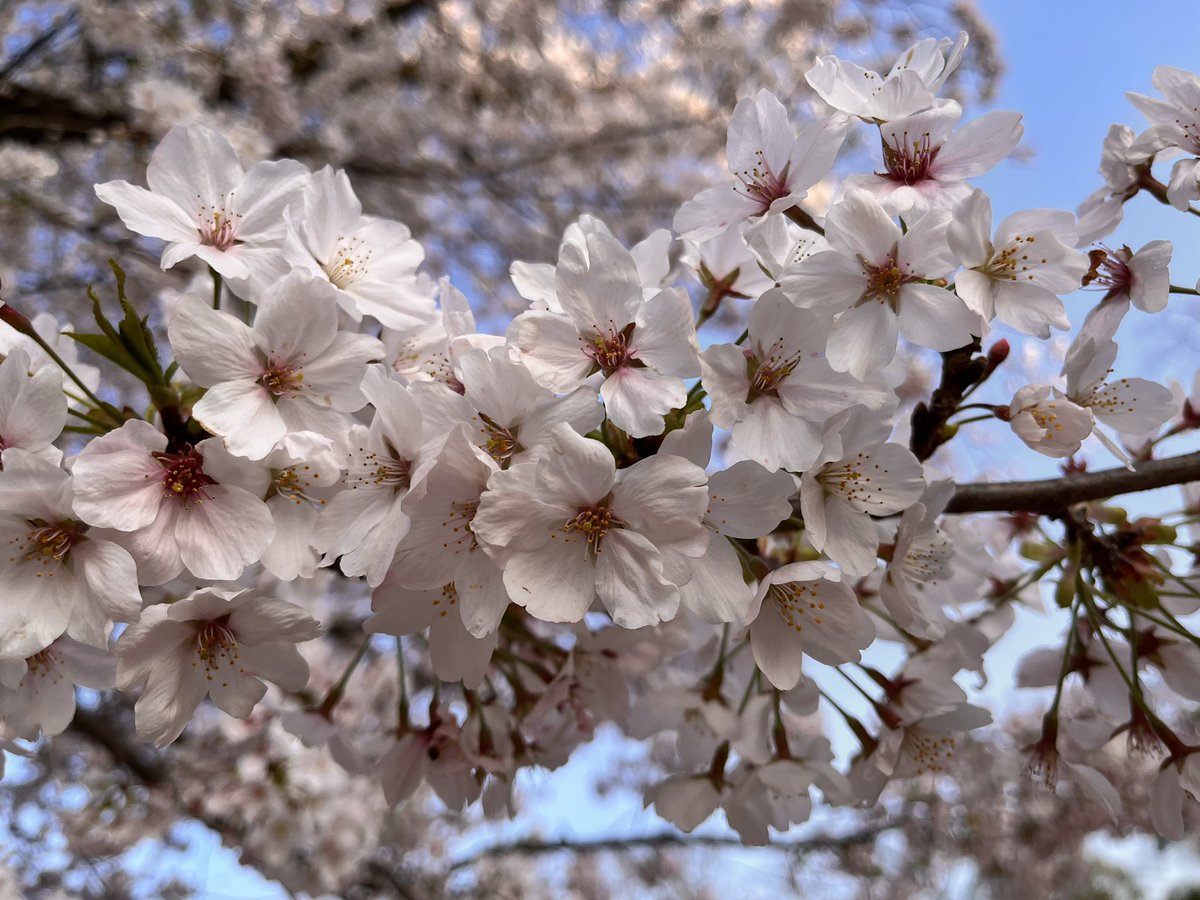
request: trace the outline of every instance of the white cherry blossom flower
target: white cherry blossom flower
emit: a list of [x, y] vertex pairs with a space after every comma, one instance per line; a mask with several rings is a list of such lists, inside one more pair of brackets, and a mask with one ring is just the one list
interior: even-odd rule
[[385, 360], [398, 377], [408, 383], [431, 381], [440, 383], [459, 393], [464, 391], [451, 348], [463, 345], [488, 349], [505, 344], [503, 336], [484, 335], [476, 333], [476, 323], [466, 296], [444, 277], [438, 281], [438, 297], [442, 313], [423, 326], [402, 330], [383, 328], [380, 336], [385, 348]]
[[509, 343], [537, 382], [559, 394], [572, 391], [594, 373], [604, 376], [600, 391], [609, 420], [635, 438], [661, 433], [665, 413], [686, 403], [685, 379], [700, 375], [698, 350], [688, 297], [681, 289], [666, 289], [646, 300], [638, 271], [630, 253], [609, 235], [599, 231], [586, 234], [586, 250], [573, 243], [564, 243], [556, 274], [556, 294], [565, 312], [528, 311], [515, 318], [509, 330]]
[[970, 309], [989, 321], [995, 318], [1020, 331], [1047, 340], [1053, 327], [1064, 331], [1070, 325], [1060, 295], [1077, 290], [1090, 265], [1086, 256], [1075, 250], [1075, 218], [1070, 212], [1051, 210], [1028, 210], [1010, 215], [998, 225], [994, 238], [990, 238], [992, 215], [991, 204], [986, 195], [977, 190], [959, 205], [947, 230], [948, 242], [965, 269], [955, 276], [955, 290]]
[[[1117, 353], [1117, 345], [1111, 341], [1098, 342], [1089, 338], [1071, 348], [1064, 364], [1065, 398], [1090, 411], [1097, 425], [1102, 423], [1122, 434], [1140, 435], [1155, 431], [1174, 414], [1179, 405], [1168, 388], [1142, 378], [1121, 378], [1108, 381]], [[1131, 458], [1121, 445], [1095, 427], [1094, 434], [1123, 464], [1133, 469]]]
[[878, 538], [870, 515], [888, 515], [900, 512], [918, 500], [925, 488], [922, 466], [906, 447], [886, 441], [892, 427], [884, 418], [861, 407], [855, 407], [831, 418], [824, 429], [822, 452], [801, 478], [801, 508], [807, 537], [815, 549], [824, 552], [849, 574], [864, 575], [875, 569]]
[[870, 646], [876, 636], [874, 623], [862, 609], [854, 592], [842, 579], [841, 573], [829, 564], [820, 562], [800, 562], [786, 565], [770, 572], [759, 584], [749, 633], [755, 662], [772, 684], [780, 690], [791, 690], [802, 678], [802, 660], [805, 655], [829, 665], [858, 661], [862, 650]]
[[887, 365], [895, 356], [898, 335], [915, 344], [944, 352], [970, 343], [983, 329], [982, 319], [951, 292], [930, 282], [946, 277], [956, 265], [945, 236], [951, 216], [948, 210], [934, 210], [913, 221], [904, 233], [874, 197], [857, 190], [832, 208], [826, 222], [826, 237], [833, 249], [808, 257], [783, 283], [783, 289], [795, 305], [840, 314], [833, 324], [827, 346], [827, 360], [836, 371], [847, 371], [859, 379]]
[[332, 439], [344, 449], [350, 414], [366, 404], [360, 386], [365, 363], [383, 358], [383, 345], [371, 336], [339, 331], [331, 286], [295, 270], [261, 296], [253, 326], [246, 325], [233, 316], [190, 298], [182, 300], [167, 329], [177, 360], [185, 373], [208, 391], [193, 407], [193, 417], [210, 432], [222, 437], [231, 454], [262, 460], [289, 434], [310, 430]]
[[796, 308], [778, 288], [766, 292], [750, 309], [747, 340], [742, 344], [713, 344], [702, 353], [703, 382], [712, 399], [712, 421], [716, 426], [731, 430], [733, 443], [741, 452], [770, 470], [804, 471], [821, 451], [821, 426], [831, 416], [856, 404], [877, 410], [886, 405], [892, 395], [879, 372], [871, 372], [861, 379], [832, 369], [824, 356], [829, 326], [828, 319], [811, 310]]
[[[772, 532], [777, 525], [792, 513], [789, 498], [796, 490], [795, 478], [783, 471], [771, 472], [752, 460], [744, 460], [710, 475], [708, 484], [709, 504], [702, 523], [713, 532], [706, 552], [692, 562], [692, 579], [680, 587], [682, 603], [706, 621], [714, 623], [746, 621], [754, 595], [743, 575], [742, 563], [728, 538], [754, 539]], [[706, 414], [701, 410], [689, 417], [684, 427], [668, 434], [661, 446], [659, 453], [681, 456], [702, 467], [707, 467], [711, 454], [713, 427]]]
[[583, 438], [564, 424], [555, 429], [548, 453], [493, 475], [472, 523], [472, 530], [487, 549], [503, 559], [505, 584], [511, 600], [546, 622], [578, 622], [598, 598], [620, 626], [634, 629], [674, 618], [679, 602], [679, 586], [691, 578], [691, 560], [705, 552], [710, 532], [701, 524], [708, 500], [705, 475], [702, 469], [679, 457], [656, 455], [617, 472], [611, 452], [598, 442]]
[[644, 795], [644, 806], [648, 808], [653, 805], [658, 815], [686, 833], [693, 831], [715, 811], [721, 802], [723, 791], [715, 785], [709, 775], [676, 775], [650, 787]]
[[[34, 330], [94, 394], [100, 388], [100, 369], [78, 359], [78, 343], [68, 336], [75, 329], [68, 323], [61, 325], [52, 314], [43, 312], [32, 317], [31, 324]], [[17, 348], [28, 354], [30, 362], [29, 373], [33, 374], [45, 368], [58, 371], [58, 366], [42, 347], [30, 337], [17, 331], [8, 323], [0, 319], [0, 357], [11, 355]], [[71, 397], [70, 402], [72, 408], [85, 409], [87, 404], [81, 398]], [[75, 387], [71, 385], [70, 390], [75, 391]]]
[[427, 420], [411, 388], [388, 377], [383, 367], [369, 366], [362, 382], [362, 390], [376, 411], [369, 428], [357, 424], [351, 428], [349, 461], [342, 489], [322, 511], [314, 537], [315, 547], [324, 554], [326, 564], [338, 558], [344, 575], [365, 575], [370, 586], [379, 586], [392, 562], [396, 546], [407, 532], [411, 520], [401, 505], [411, 489], [418, 487], [436, 457], [439, 446], [433, 443]]
[[936, 93], [960, 64], [968, 41], [967, 33], [961, 31], [956, 40], [927, 38], [915, 44], [900, 55], [889, 72], [884, 76], [833, 56], [821, 57], [815, 66], [806, 73], [805, 78], [816, 93], [833, 108], [870, 122], [885, 122], [915, 113], [930, 106]]
[[155, 604], [145, 609], [139, 621], [125, 630], [116, 644], [118, 689], [125, 691], [140, 687], [142, 692], [134, 707], [137, 735], [161, 748], [173, 742], [183, 730], [201, 700], [207, 695], [217, 707], [236, 718], [247, 718], [267, 690], [262, 678], [288, 691], [300, 691], [308, 682], [308, 666], [294, 644], [315, 639], [322, 632], [319, 624], [296, 605], [247, 590], [237, 591], [203, 588], [172, 604]]
[[1076, 247], [1083, 247], [1111, 234], [1122, 221], [1125, 202], [1137, 192], [1138, 164], [1146, 162], [1141, 155], [1131, 152], [1136, 136], [1128, 126], [1113, 124], [1103, 142], [1100, 169], [1106, 183], [1084, 200], [1077, 209], [1078, 233]]
[[130, 420], [118, 429], [90, 441], [73, 463], [76, 515], [86, 523], [127, 533], [119, 538], [137, 562], [139, 583], [150, 585], [164, 584], [185, 569], [199, 579], [236, 580], [247, 566], [259, 560], [272, 539], [275, 527], [268, 509], [255, 492], [262, 476], [261, 467], [231, 457], [219, 475], [211, 469], [206, 455], [218, 438], [176, 449], [169, 448], [167, 436], [142, 420]]
[[726, 153], [729, 169], [738, 183], [710, 188], [683, 204], [674, 219], [673, 228], [683, 238], [697, 242], [706, 241], [745, 219], [771, 212], [784, 212], [804, 199], [809, 188], [828, 175], [844, 139], [847, 121], [841, 116], [809, 122], [796, 134], [782, 103], [764, 88], [754, 97], [740, 99], [729, 124]]
[[58, 466], [15, 447], [4, 451], [5, 468], [0, 473], [0, 595], [0, 659], [22, 659], [35, 655], [64, 633], [98, 647], [106, 647], [110, 621], [134, 621], [141, 607], [135, 562], [125, 549], [90, 532], [88, 526], [76, 519], [72, 504], [72, 477]]
[[115, 687], [116, 662], [107, 649], [87, 645], [63, 636], [29, 658], [16, 660], [0, 659], [0, 720], [11, 734], [26, 740], [34, 740], [40, 735], [53, 736], [64, 732], [74, 718], [76, 709], [75, 689], [77, 685], [99, 690]]
[[954, 100], [935, 100], [931, 108], [880, 125], [884, 171], [848, 177], [844, 190], [864, 190], [876, 197], [889, 213], [907, 216], [918, 215], [934, 208], [952, 208], [972, 192], [965, 180], [985, 174], [1013, 151], [1023, 135], [1021, 115], [1015, 112], [993, 111], [954, 131], [962, 115], [962, 107]]
[[1084, 286], [1107, 291], [1102, 300], [1086, 317], [1077, 341], [1092, 339], [1101, 342], [1112, 339], [1131, 305], [1146, 313], [1157, 313], [1166, 307], [1169, 297], [1170, 280], [1169, 269], [1174, 246], [1168, 241], [1155, 239], [1134, 253], [1127, 245], [1115, 250], [1105, 248], [1093, 252], [1093, 266], [1084, 279]]
[[362, 214], [362, 207], [345, 173], [326, 166], [311, 176], [298, 201], [289, 208], [287, 236], [284, 246], [285, 262], [332, 284], [337, 304], [356, 322], [368, 314], [387, 327], [403, 331], [428, 324], [436, 316], [432, 281], [416, 271], [424, 258], [423, 247], [411, 237], [409, 228], [398, 222]]
[[1029, 384], [1018, 390], [1010, 404], [1007, 415], [1014, 433], [1033, 449], [1047, 456], [1058, 458], [1071, 456], [1078, 451], [1083, 441], [1093, 430], [1094, 422], [1090, 411], [1063, 397], [1054, 395], [1049, 385]]
[[[730, 228], [718, 235], [702, 242], [684, 241], [685, 248], [680, 261], [694, 270], [702, 286], [711, 294], [739, 299], [755, 299], [774, 284], [774, 280], [765, 273], [748, 246], [740, 228]], [[782, 219], [782, 216], [767, 216], [763, 219]]]
[[277, 270], [279, 247], [285, 231], [284, 210], [301, 190], [308, 175], [304, 166], [294, 160], [262, 161], [244, 170], [227, 138], [202, 124], [172, 127], [153, 152], [146, 174], [149, 190], [121, 181], [111, 181], [94, 188], [99, 199], [115, 207], [124, 224], [136, 233], [169, 241], [160, 260], [164, 270], [195, 255], [228, 279], [249, 279], [257, 272]]
[[67, 398], [63, 391], [63, 376], [56, 368], [41, 367], [31, 374], [32, 363], [29, 356], [23, 349], [15, 348], [0, 363], [0, 453], [9, 448], [19, 448], [56, 464], [62, 459], [62, 452], [51, 444], [61, 433], [67, 418]]
[[1200, 76], [1172, 66], [1158, 66], [1153, 73], [1152, 82], [1165, 98], [1161, 100], [1133, 92], [1127, 92], [1126, 96], [1151, 123], [1151, 128], [1136, 140], [1132, 150], [1152, 156], [1169, 148], [1180, 150], [1188, 157], [1176, 161], [1172, 168], [1166, 194], [1168, 201], [1177, 209], [1186, 210], [1191, 200], [1200, 199]]

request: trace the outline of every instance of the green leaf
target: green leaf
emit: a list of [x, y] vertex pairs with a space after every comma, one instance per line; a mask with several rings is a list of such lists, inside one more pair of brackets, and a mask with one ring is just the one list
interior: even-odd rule
[[134, 375], [145, 383], [149, 377], [140, 364], [124, 347], [118, 335], [116, 340], [104, 334], [95, 334], [75, 332], [65, 332], [69, 337]]

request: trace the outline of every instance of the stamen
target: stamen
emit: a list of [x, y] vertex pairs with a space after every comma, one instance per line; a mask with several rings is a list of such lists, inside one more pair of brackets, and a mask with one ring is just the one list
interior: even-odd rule
[[164, 468], [162, 479], [166, 495], [186, 502], [196, 498], [200, 501], [209, 499], [203, 488], [218, 483], [204, 472], [202, 456], [192, 447], [185, 451], [174, 454], [156, 452], [151, 454]]

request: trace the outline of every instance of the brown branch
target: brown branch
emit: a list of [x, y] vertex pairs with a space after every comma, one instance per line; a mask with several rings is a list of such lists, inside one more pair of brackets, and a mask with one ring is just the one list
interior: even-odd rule
[[[691, 835], [668, 832], [642, 836], [575, 841], [567, 839], [553, 842], [534, 840], [522, 840], [493, 846], [453, 863], [450, 872], [473, 866], [486, 859], [514, 855], [534, 856], [560, 852], [583, 854], [602, 852], [618, 852], [637, 849], [724, 847], [748, 848], [740, 838], [729, 836]], [[868, 843], [884, 832], [900, 826], [905, 819], [899, 817], [843, 835], [820, 835], [805, 839], [771, 843], [762, 848], [788, 853], [801, 854], [823, 850], [835, 850]]]
[[107, 750], [116, 764], [127, 769], [146, 785], [151, 787], [163, 784], [168, 780], [169, 772], [167, 765], [157, 753], [138, 743], [135, 738], [125, 732], [120, 723], [113, 719], [111, 709], [94, 711], [78, 706], [70, 727], [71, 731], [87, 738]]
[[1013, 512], [1020, 511], [1047, 514], [1061, 513], [1074, 504], [1200, 480], [1200, 451], [1181, 456], [1138, 463], [1136, 470], [1116, 468], [1095, 472], [1080, 473], [1058, 478], [1033, 481], [964, 484], [957, 487], [955, 494], [946, 509], [947, 513], [994, 512]]

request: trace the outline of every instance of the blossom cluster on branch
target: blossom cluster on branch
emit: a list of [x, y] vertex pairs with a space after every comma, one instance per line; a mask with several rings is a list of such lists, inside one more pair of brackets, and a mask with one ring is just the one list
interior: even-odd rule
[[[810, 816], [814, 787], [825, 804], [873, 804], [889, 782], [953, 771], [956, 743], [991, 719], [956, 682], [1011, 625], [1014, 602], [1038, 604], [1043, 584], [1071, 620], [1061, 648], [1027, 655], [1018, 682], [1055, 689], [1030, 766], [1047, 783], [1066, 778], [1118, 818], [1117, 793], [1088, 758], [1118, 736], [1163, 760], [1152, 790], [1154, 825], [1168, 838], [1182, 834], [1184, 795], [1200, 795], [1200, 738], [1167, 721], [1172, 695], [1200, 700], [1200, 643], [1187, 621], [1200, 602], [1179, 528], [1197, 518], [1195, 497], [1179, 516], [1133, 519], [1098, 496], [1053, 510], [1045, 523], [1018, 505], [1002, 517], [945, 515], [958, 487], [927, 462], [969, 422], [1006, 423], [1033, 452], [1069, 458], [1093, 435], [1134, 474], [1162, 441], [1200, 426], [1196, 403], [1144, 378], [1115, 376], [1116, 331], [1131, 307], [1150, 314], [1195, 288], [1170, 285], [1171, 244], [1085, 249], [1117, 228], [1123, 204], [1141, 191], [1197, 215], [1200, 78], [1170, 68], [1155, 72], [1164, 100], [1134, 97], [1153, 124], [1141, 137], [1115, 128], [1104, 146], [1105, 186], [1078, 211], [1025, 210], [993, 225], [990, 199], [970, 183], [1010, 154], [1023, 136], [1020, 114], [996, 111], [961, 125], [962, 107], [938, 95], [966, 49], [966, 38], [917, 42], [884, 75], [826, 56], [805, 77], [826, 106], [799, 127], [769, 91], [738, 101], [728, 131], [729, 178], [681, 206], [672, 226], [627, 249], [598, 218], [583, 216], [565, 232], [556, 264], [513, 262], [512, 282], [529, 304], [500, 336], [478, 332], [466, 295], [421, 271], [425, 253], [403, 223], [366, 215], [347, 173], [279, 159], [245, 166], [224, 136], [202, 124], [173, 127], [152, 155], [143, 187], [119, 180], [95, 186], [131, 232], [163, 241], [162, 268], [202, 263], [210, 276], [163, 303], [164, 349], [115, 261], [117, 306], [91, 291], [96, 332], [67, 330], [45, 315], [29, 319], [9, 292], [0, 379], [0, 623], [0, 720], [8, 742], [61, 734], [76, 714], [76, 685], [136, 695], [136, 737], [162, 748], [181, 738], [205, 699], [232, 717], [268, 716], [397, 804], [426, 782], [451, 809], [480, 801], [490, 815], [512, 809], [522, 769], [560, 766], [607, 721], [633, 738], [672, 741], [674, 757], [644, 801], [686, 832], [720, 809], [744, 841], [758, 845]], [[1039, 342], [1070, 326], [1061, 297], [1084, 284], [1105, 291], [1070, 346], [1057, 384], [1030, 384], [996, 403], [973, 399], [1010, 353], [1007, 340], [981, 347], [995, 321]], [[333, 604], [316, 598], [332, 573], [371, 592], [359, 650], [322, 697], [310, 690], [308, 655]], [[855, 128], [879, 134], [882, 171], [848, 177], [824, 217], [804, 205]], [[355, 669], [388, 638], [397, 639], [395, 708], [354, 715]], [[897, 438], [903, 358], [924, 348], [942, 354], [942, 383]], [[848, 727], [860, 749], [844, 771], [813, 715], [822, 705]], [[121, 403], [78, 350], [136, 378], [145, 394]], [[704, 294], [695, 311], [669, 255], [676, 236]], [[746, 329], [701, 342], [697, 330], [736, 303]], [[888, 675], [862, 656], [879, 640], [902, 647], [906, 660]], [[1184, 153], [1165, 185], [1151, 169], [1169, 150]], [[870, 718], [846, 710], [846, 693], [868, 702]], [[1200, 478], [1196, 467], [1179, 466], [1178, 483]]]

